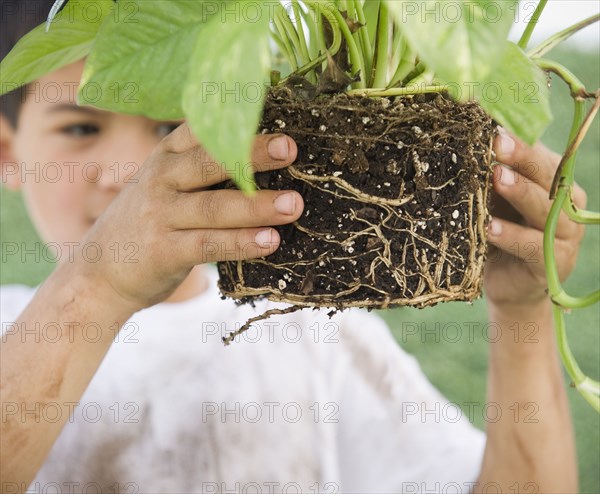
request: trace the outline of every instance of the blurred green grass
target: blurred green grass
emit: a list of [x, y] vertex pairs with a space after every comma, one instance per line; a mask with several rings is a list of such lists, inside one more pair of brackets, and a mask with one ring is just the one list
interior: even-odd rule
[[[469, 402], [484, 403], [488, 348], [481, 331], [486, 321], [485, 300], [478, 300], [472, 305], [457, 303], [443, 304], [426, 310], [400, 309], [378, 312], [392, 328], [400, 344], [408, 351], [416, 355], [429, 378], [451, 401], [461, 405]], [[574, 390], [568, 389], [575, 423], [580, 467], [581, 493], [600, 493], [600, 418]], [[583, 370], [593, 377], [600, 375], [600, 306], [574, 311], [566, 317], [573, 351], [578, 358]], [[20, 194], [0, 189], [0, 236], [3, 247], [10, 241], [30, 247], [41, 241], [34, 231], [29, 220]], [[600, 182], [600, 126], [597, 118], [580, 151], [576, 179], [588, 191], [589, 209], [600, 210], [599, 186]], [[600, 278], [600, 230], [596, 227], [588, 227], [576, 269], [566, 285], [569, 290], [580, 294], [597, 288]], [[41, 259], [37, 263], [31, 255], [24, 262], [17, 256], [5, 258], [0, 265], [0, 284], [22, 283], [33, 286], [41, 282], [53, 270], [53, 265]], [[552, 103], [554, 122], [542, 139], [546, 144], [557, 151], [564, 149], [572, 113], [572, 108], [566, 87], [554, 78]], [[584, 53], [569, 51], [556, 51], [555, 58], [576, 73], [591, 91], [600, 86], [600, 69], [598, 63], [598, 53]], [[451, 340], [456, 334], [451, 325], [446, 327], [445, 339], [436, 328], [436, 322], [443, 329], [445, 324], [452, 323], [463, 330], [463, 337], [455, 344]], [[474, 423], [481, 428], [484, 423], [480, 405], [474, 409]], [[474, 328], [472, 340], [467, 329], [469, 325]]]

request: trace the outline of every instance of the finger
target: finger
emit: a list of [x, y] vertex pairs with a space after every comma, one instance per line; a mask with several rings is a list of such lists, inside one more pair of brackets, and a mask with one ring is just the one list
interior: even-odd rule
[[[521, 216], [510, 203], [497, 192], [493, 189], [491, 196], [490, 213], [495, 216], [503, 219], [517, 223], [521, 223], [523, 219]], [[493, 176], [493, 180], [500, 180], [495, 177], [500, 176], [496, 171]]]
[[[218, 163], [199, 145], [179, 155], [171, 155], [165, 168], [165, 177], [178, 191], [190, 191], [208, 187], [224, 181], [230, 178], [223, 166]], [[297, 158], [297, 146], [293, 139], [284, 134], [258, 135], [254, 141], [251, 160], [241, 172], [248, 177], [254, 172], [264, 171], [282, 168], [291, 164]]]
[[219, 190], [180, 194], [179, 198], [174, 202], [173, 227], [179, 229], [189, 229], [210, 228], [219, 229], [255, 227], [273, 225], [281, 225], [293, 222], [299, 218], [302, 213], [304, 205], [302, 198], [298, 192], [292, 191], [279, 191], [263, 190], [251, 197], [237, 190]]
[[536, 275], [545, 276], [545, 270], [543, 252], [543, 232], [532, 228], [496, 218], [492, 218], [487, 230], [489, 243], [502, 251], [488, 257], [488, 262], [493, 262], [501, 258], [503, 254], [507, 254], [526, 263], [529, 269]]
[[[547, 191], [538, 184], [528, 180], [507, 166], [495, 166], [494, 171], [494, 190], [504, 198], [523, 218], [528, 225], [539, 230], [544, 230], [547, 217], [553, 202], [549, 199]], [[557, 226], [556, 236], [560, 238], [569, 238], [577, 234], [577, 225], [571, 221], [565, 214], [561, 212]]]
[[298, 150], [295, 141], [290, 137], [284, 134], [262, 134], [255, 137], [251, 160], [254, 167], [255, 171], [266, 171], [280, 168], [295, 161]]
[[169, 153], [180, 154], [200, 145], [192, 130], [187, 122], [184, 122], [170, 133], [161, 141], [159, 145], [162, 150]]
[[187, 266], [213, 262], [252, 259], [269, 255], [275, 251], [280, 243], [280, 236], [274, 228], [244, 228], [242, 229], [216, 230], [190, 230], [178, 232], [177, 248], [182, 249], [181, 258]]
[[[488, 242], [502, 251], [494, 257], [488, 259], [489, 263], [499, 259], [503, 252], [516, 258], [525, 263], [532, 274], [545, 278], [546, 274], [543, 249], [543, 232], [529, 227], [520, 225], [494, 217], [488, 226], [487, 233]], [[557, 238], [554, 243], [555, 261], [558, 268], [560, 280], [564, 280], [572, 270], [577, 257], [579, 242]]]
[[549, 149], [539, 142], [532, 146], [529, 146], [514, 136], [510, 134], [504, 129], [500, 128], [499, 133], [495, 140], [494, 147], [497, 161], [510, 166], [514, 168], [517, 172], [530, 180], [535, 182], [548, 192], [550, 190], [554, 176], [560, 162], [561, 156]]

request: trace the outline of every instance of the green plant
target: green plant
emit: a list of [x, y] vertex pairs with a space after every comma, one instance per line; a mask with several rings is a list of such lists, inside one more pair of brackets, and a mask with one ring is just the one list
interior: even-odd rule
[[[553, 299], [560, 353], [576, 388], [600, 412], [600, 385], [582, 373], [570, 351], [564, 326], [563, 311], [588, 306], [600, 301], [600, 291], [579, 298], [566, 293], [561, 286], [554, 258], [554, 237], [560, 211], [565, 211], [574, 222], [600, 224], [599, 213], [578, 210], [570, 199], [577, 149], [600, 105], [600, 92], [588, 92], [573, 73], [545, 56], [558, 44], [600, 17], [596, 15], [560, 32], [530, 50], [527, 44], [548, 0], [540, 1], [518, 44], [506, 40], [518, 1], [477, 0], [452, 2], [452, 13], [441, 1], [375, 0], [302, 0], [280, 1], [170, 0], [146, 2], [138, 0], [57, 1], [47, 24], [27, 34], [1, 64], [2, 94], [76, 60], [88, 57], [78, 95], [79, 102], [123, 113], [143, 114], [156, 119], [186, 118], [196, 135], [216, 160], [222, 164], [240, 188], [250, 193], [255, 189], [249, 159], [253, 137], [260, 120], [266, 87], [300, 80], [319, 91], [346, 91], [349, 95], [398, 96], [425, 93], [447, 93], [458, 101], [475, 100], [500, 124], [530, 144], [538, 139], [551, 120], [546, 72], [554, 72], [569, 85], [574, 104], [573, 123], [568, 143], [550, 195], [554, 202], [546, 224], [544, 242], [549, 296]], [[272, 45], [276, 46], [289, 69], [285, 76], [271, 70]]]

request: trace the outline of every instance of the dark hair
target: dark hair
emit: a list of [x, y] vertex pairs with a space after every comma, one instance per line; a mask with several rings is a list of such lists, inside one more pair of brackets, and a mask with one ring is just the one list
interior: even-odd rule
[[[0, 0], [0, 59], [4, 59], [21, 37], [45, 21], [55, 0]], [[12, 125], [16, 128], [20, 108], [26, 95], [23, 86], [0, 97], [0, 112], [6, 116]]]

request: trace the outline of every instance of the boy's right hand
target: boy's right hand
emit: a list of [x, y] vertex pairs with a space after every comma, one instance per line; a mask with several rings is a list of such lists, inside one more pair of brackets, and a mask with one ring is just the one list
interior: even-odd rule
[[[211, 186], [229, 178], [220, 165], [214, 162], [194, 137], [185, 122], [162, 141], [135, 176], [134, 182], [125, 186], [90, 230], [83, 243], [94, 242], [100, 245], [102, 252], [132, 252], [134, 247], [138, 250], [128, 259], [123, 256], [103, 255], [98, 263], [79, 261], [72, 266], [98, 287], [105, 286], [134, 311], [153, 305], [167, 298], [187, 276], [195, 265], [218, 261], [261, 257], [274, 253], [280, 241], [277, 231], [269, 226], [291, 223], [299, 218], [303, 210], [303, 199], [297, 192], [260, 190], [252, 198], [237, 190], [206, 190]], [[289, 166], [297, 157], [297, 146], [291, 138], [282, 134], [256, 136], [251, 164], [255, 171], [272, 170]]]

